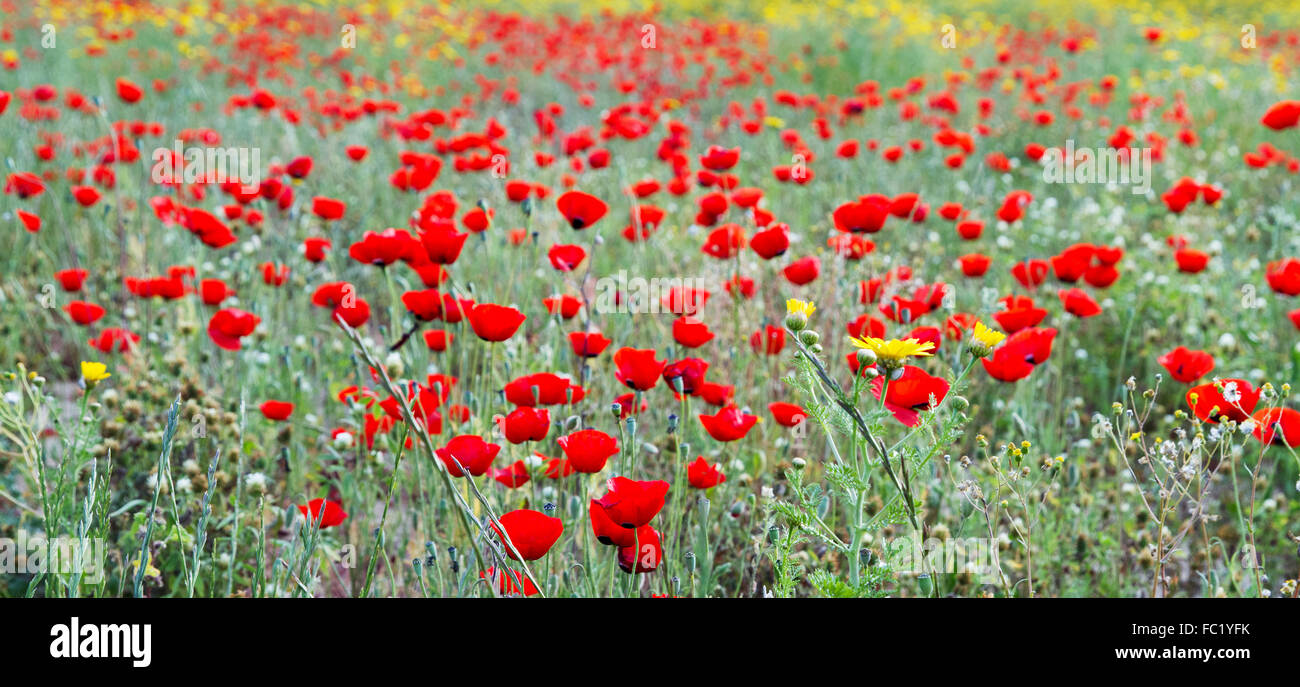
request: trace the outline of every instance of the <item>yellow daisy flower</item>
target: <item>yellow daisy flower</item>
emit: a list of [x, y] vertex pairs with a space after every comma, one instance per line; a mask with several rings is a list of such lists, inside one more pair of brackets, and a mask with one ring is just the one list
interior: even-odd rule
[[977, 322], [974, 326], [968, 345], [973, 354], [977, 357], [985, 357], [991, 354], [992, 350], [1006, 338], [1006, 334], [988, 327], [981, 322]]
[[874, 354], [881, 365], [887, 368], [899, 367], [907, 357], [924, 357], [932, 355], [934, 344], [928, 341], [922, 342], [914, 338], [885, 340], [869, 336], [867, 337], [850, 337], [851, 343], [856, 347], [870, 351]]
[[814, 303], [811, 301], [806, 302], [795, 299], [787, 299], [787, 314], [801, 313], [806, 317], [810, 316], [816, 309]]
[[88, 387], [92, 387], [97, 383], [111, 376], [111, 373], [107, 372], [107, 367], [104, 363], [83, 361], [80, 364], [82, 377]]

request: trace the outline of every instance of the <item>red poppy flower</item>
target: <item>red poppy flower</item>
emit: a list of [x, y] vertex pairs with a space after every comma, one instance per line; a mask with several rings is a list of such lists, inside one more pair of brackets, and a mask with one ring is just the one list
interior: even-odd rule
[[1014, 333], [1027, 328], [1037, 326], [1047, 315], [1046, 309], [1035, 307], [1033, 298], [1018, 296], [1009, 296], [1001, 301], [1005, 309], [994, 313], [993, 317], [997, 321], [998, 325], [1009, 333]]
[[1066, 311], [1080, 318], [1087, 318], [1100, 314], [1103, 309], [1085, 292], [1079, 288], [1063, 289], [1058, 294]]
[[445, 466], [452, 477], [463, 477], [464, 473], [457, 463], [474, 476], [481, 476], [488, 470], [501, 448], [498, 444], [485, 442], [479, 435], [459, 435], [450, 440], [444, 447], [436, 449], [435, 453]]
[[552, 315], [559, 315], [564, 319], [570, 319], [577, 315], [583, 304], [581, 300], [568, 294], [560, 296], [544, 298], [542, 302], [548, 313]]
[[233, 308], [228, 308], [217, 311], [210, 320], [208, 326], [208, 332], [212, 340], [220, 347], [229, 350], [241, 350], [241, 338], [251, 334], [261, 320], [257, 315]]
[[818, 276], [820, 272], [820, 260], [815, 256], [810, 256], [794, 261], [783, 270], [783, 274], [787, 280], [796, 285], [805, 285], [815, 280]]
[[671, 390], [679, 394], [694, 395], [704, 382], [709, 363], [699, 358], [686, 358], [666, 365], [663, 370], [663, 378]]
[[750, 241], [750, 248], [764, 260], [769, 260], [783, 254], [788, 250], [790, 243], [788, 227], [785, 223], [778, 223], [761, 232], [754, 234]]
[[592, 509], [599, 508], [610, 521], [623, 528], [631, 530], [648, 524], [663, 507], [669, 486], [667, 482], [659, 480], [651, 481], [637, 481], [619, 475], [607, 481], [608, 490], [605, 496], [592, 502]]
[[259, 408], [263, 415], [268, 419], [275, 421], [283, 421], [288, 419], [292, 414], [294, 410], [294, 404], [292, 403], [275, 400], [269, 400], [262, 403]]
[[571, 332], [568, 336], [573, 351], [576, 356], [587, 358], [596, 357], [606, 349], [612, 341], [599, 332]]
[[505, 395], [508, 402], [518, 406], [553, 405], [577, 403], [585, 397], [585, 390], [568, 379], [552, 373], [537, 373], [519, 377], [507, 384], [504, 388]]
[[503, 595], [508, 596], [518, 595], [520, 588], [516, 581], [523, 585], [523, 595], [527, 597], [536, 595], [539, 591], [530, 579], [520, 572], [508, 569], [498, 572], [494, 566], [479, 572], [480, 579], [487, 580], [490, 584], [495, 579], [498, 592]]
[[1203, 252], [1197, 250], [1186, 248], [1182, 248], [1175, 251], [1174, 255], [1178, 268], [1180, 272], [1195, 274], [1204, 270], [1208, 263], [1210, 256]]
[[45, 191], [45, 183], [36, 175], [29, 172], [17, 172], [9, 175], [4, 190], [6, 194], [16, 192], [21, 199], [25, 199], [36, 196]]
[[704, 155], [699, 158], [700, 164], [708, 170], [717, 171], [723, 171], [731, 169], [738, 162], [741, 152], [740, 148], [725, 149], [719, 146], [714, 145], [709, 147]]
[[699, 414], [699, 421], [713, 439], [724, 442], [736, 441], [746, 436], [749, 430], [758, 422], [759, 418], [742, 412], [733, 405], [723, 409], [712, 415]]
[[742, 228], [736, 224], [729, 223], [721, 226], [710, 233], [701, 249], [703, 253], [715, 258], [724, 260], [733, 258], [746, 245], [746, 237]]
[[499, 421], [506, 440], [515, 445], [530, 441], [539, 441], [544, 440], [550, 429], [550, 413], [546, 408], [524, 407], [518, 407]]
[[419, 291], [407, 291], [402, 294], [401, 301], [406, 308], [418, 321], [431, 321], [441, 318], [443, 307], [443, 298], [441, 293], [433, 288]]
[[129, 352], [139, 342], [140, 336], [128, 330], [119, 328], [107, 328], [101, 332], [99, 336], [88, 340], [88, 345], [104, 353], [121, 352]]
[[55, 273], [55, 277], [59, 282], [62, 289], [66, 292], [76, 292], [81, 290], [88, 273], [85, 269], [64, 269]]
[[842, 204], [833, 211], [832, 216], [836, 229], [843, 232], [854, 233], [874, 233], [881, 230], [889, 216], [892, 203], [891, 199], [882, 195], [865, 195], [854, 201], [850, 201]]
[[1252, 417], [1256, 424], [1253, 434], [1261, 442], [1267, 444], [1273, 443], [1282, 444], [1292, 448], [1300, 445], [1300, 412], [1290, 408], [1274, 407], [1256, 411]]
[[309, 525], [316, 522], [319, 517], [320, 522], [319, 527], [323, 529], [340, 525], [349, 516], [343, 509], [340, 503], [322, 498], [309, 500], [308, 505], [296, 505], [304, 517], [308, 519]]
[[968, 277], [979, 277], [984, 275], [990, 267], [991, 261], [991, 257], [978, 253], [964, 255], [959, 258], [960, 267], [964, 275]]
[[672, 328], [673, 337], [675, 342], [687, 348], [697, 348], [712, 340], [715, 336], [709, 329], [706, 323], [699, 319], [689, 316], [685, 316], [674, 320]]
[[470, 323], [476, 335], [482, 340], [492, 342], [499, 342], [507, 340], [515, 334], [526, 319], [525, 315], [512, 307], [493, 304], [477, 304], [469, 312]]
[[569, 272], [578, 268], [586, 257], [586, 252], [580, 245], [564, 245], [558, 244], [552, 246], [548, 251], [547, 255], [552, 267], [561, 272]]
[[1282, 130], [1296, 126], [1300, 119], [1300, 100], [1282, 100], [1270, 106], [1261, 119], [1262, 125], [1275, 130]]
[[384, 267], [396, 261], [410, 259], [419, 245], [406, 230], [390, 228], [380, 232], [368, 231], [363, 234], [363, 239], [351, 245], [349, 251], [351, 257], [361, 263]]
[[785, 346], [785, 329], [772, 325], [766, 325], [763, 329], [753, 333], [750, 338], [750, 345], [752, 350], [757, 353], [762, 353], [766, 355], [779, 355]]
[[344, 215], [346, 211], [346, 204], [342, 201], [326, 197], [317, 196], [313, 198], [312, 205], [312, 212], [319, 218], [329, 221], [341, 219]]
[[1057, 332], [1055, 328], [1026, 328], [1012, 334], [996, 349], [991, 357], [981, 359], [981, 363], [992, 378], [1005, 382], [1013, 382], [1028, 376], [1033, 370], [1035, 366], [1044, 362], [1050, 357], [1052, 343]]
[[86, 207], [92, 206], [100, 199], [101, 195], [99, 191], [93, 187], [87, 186], [73, 186], [71, 190], [73, 197], [81, 206]]
[[1285, 259], [1268, 263], [1266, 267], [1266, 279], [1271, 289], [1277, 293], [1289, 296], [1300, 295], [1300, 259], [1292, 258]]
[[663, 558], [663, 552], [660, 533], [648, 525], [635, 529], [634, 543], [620, 548], [618, 554], [618, 562], [621, 569], [628, 573], [649, 573], [657, 569]]
[[1043, 283], [1047, 275], [1049, 268], [1048, 261], [1041, 259], [1030, 259], [1015, 263], [1010, 272], [1021, 285], [1028, 289], [1035, 288]]
[[508, 538], [509, 544], [503, 546], [508, 556], [515, 560], [533, 561], [541, 558], [547, 554], [563, 532], [562, 521], [535, 510], [519, 509], [503, 514], [498, 518], [499, 526], [494, 522], [493, 528], [504, 544]]
[[437, 330], [428, 330], [423, 333], [423, 337], [428, 348], [435, 352], [445, 352], [454, 339], [453, 333], [439, 329]]
[[303, 240], [304, 256], [308, 261], [315, 263], [319, 263], [324, 261], [326, 257], [326, 252], [332, 248], [332, 242], [330, 239], [321, 237], [309, 237]]
[[20, 210], [16, 210], [16, 215], [22, 223], [25, 229], [30, 233], [39, 233], [42, 221], [38, 215], [19, 209]]
[[461, 252], [469, 234], [456, 231], [454, 228], [436, 228], [420, 233], [420, 241], [429, 260], [436, 265], [449, 265], [455, 263]]
[[565, 454], [574, 471], [590, 474], [598, 473], [603, 470], [609, 458], [618, 453], [619, 449], [615, 438], [603, 432], [593, 429], [584, 429], [559, 438], [557, 442]]
[[140, 86], [129, 80], [123, 77], [116, 78], [116, 88], [119, 98], [124, 102], [130, 104], [139, 101], [143, 95], [143, 91]]
[[806, 411], [796, 404], [781, 402], [774, 402], [769, 404], [768, 408], [777, 424], [789, 428], [794, 427], [804, 422], [808, 417]]
[[1157, 358], [1157, 362], [1163, 366], [1176, 381], [1186, 384], [1190, 384], [1214, 369], [1215, 363], [1213, 356], [1204, 351], [1194, 351], [1180, 346]]
[[[949, 382], [939, 377], [931, 376], [919, 367], [904, 365], [901, 371], [901, 375], [891, 380], [885, 393], [885, 408], [890, 411], [897, 420], [906, 426], [913, 427], [920, 423], [919, 411], [931, 410], [934, 405], [942, 403], [949, 389]], [[872, 392], [876, 399], [880, 399], [884, 381], [883, 377], [877, 376], [871, 382]]]
[[512, 489], [520, 487], [527, 483], [531, 479], [526, 465], [523, 460], [519, 460], [514, 463], [504, 468], [490, 468], [488, 474], [492, 479], [505, 486]]
[[579, 191], [574, 190], [565, 192], [557, 198], [557, 209], [573, 229], [580, 230], [593, 225], [607, 214], [608, 207], [603, 201], [592, 195]]
[[79, 325], [89, 325], [102, 318], [105, 313], [104, 308], [96, 304], [82, 301], [72, 301], [63, 308], [72, 320]]
[[688, 482], [692, 488], [701, 489], [708, 489], [726, 481], [726, 477], [720, 470], [717, 464], [709, 465], [703, 456], [698, 456], [696, 460], [689, 464], [687, 470]]
[[656, 359], [656, 351], [652, 349], [635, 349], [626, 346], [615, 353], [613, 360], [617, 368], [616, 373], [617, 380], [626, 386], [638, 391], [645, 391], [654, 387], [657, 383], [667, 362]]
[[1194, 387], [1186, 393], [1186, 402], [1196, 416], [1204, 422], [1215, 424], [1224, 418], [1240, 423], [1250, 416], [1258, 403], [1260, 394], [1249, 382], [1240, 379], [1226, 378]]

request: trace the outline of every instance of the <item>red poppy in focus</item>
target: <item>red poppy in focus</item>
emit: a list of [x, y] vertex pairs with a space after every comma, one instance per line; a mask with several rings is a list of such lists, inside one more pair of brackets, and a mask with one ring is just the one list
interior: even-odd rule
[[476, 304], [469, 312], [470, 323], [476, 335], [484, 341], [495, 342], [505, 341], [513, 336], [527, 318], [515, 308], [493, 304]]
[[323, 529], [340, 525], [349, 516], [343, 509], [340, 503], [322, 498], [309, 500], [308, 505], [296, 505], [304, 517], [307, 518], [310, 526], [319, 518], [320, 522], [319, 527]]
[[[927, 411], [943, 401], [949, 389], [949, 382], [939, 377], [931, 376], [919, 367], [904, 365], [899, 376], [889, 382], [885, 395], [885, 408], [890, 411], [897, 420], [906, 426], [913, 427], [920, 423], [919, 411]], [[872, 393], [879, 401], [885, 378], [878, 376], [871, 381]]]
[[724, 442], [736, 441], [745, 437], [749, 431], [760, 419], [756, 416], [744, 413], [733, 405], [725, 408], [713, 415], [699, 414], [699, 421], [713, 439]]
[[577, 403], [585, 397], [585, 390], [568, 379], [552, 373], [536, 373], [519, 377], [504, 386], [504, 390], [507, 401], [518, 406], [555, 405]]
[[647, 481], [636, 481], [619, 475], [608, 480], [608, 490], [605, 496], [592, 502], [592, 509], [599, 508], [610, 521], [622, 528], [630, 530], [646, 525], [658, 514], [665, 504], [665, 497], [670, 485], [663, 480]]
[[494, 522], [493, 527], [504, 545], [508, 539], [510, 545], [503, 546], [508, 556], [515, 560], [533, 561], [541, 558], [547, 554], [563, 532], [563, 526], [561, 520], [537, 511], [525, 509], [519, 509], [503, 514], [498, 518], [499, 526]]
[[711, 465], [700, 455], [695, 461], [689, 464], [687, 470], [688, 482], [692, 488], [701, 489], [708, 489], [726, 481], [726, 477], [720, 470], [717, 464]]
[[292, 414], [294, 410], [294, 404], [292, 403], [275, 400], [269, 400], [264, 402], [259, 406], [259, 410], [267, 419], [275, 421], [283, 421], [288, 419]]
[[1256, 425], [1253, 434], [1261, 442], [1267, 444], [1273, 443], [1285, 445], [1292, 448], [1300, 445], [1300, 412], [1290, 408], [1274, 407], [1256, 411], [1252, 417]]
[[662, 374], [667, 361], [656, 360], [656, 351], [652, 349], [636, 349], [625, 347], [616, 352], [613, 359], [616, 366], [616, 379], [627, 387], [637, 391], [645, 391], [654, 387]]
[[687, 348], [697, 348], [712, 340], [715, 336], [709, 329], [708, 325], [701, 320], [690, 316], [685, 316], [674, 320], [672, 328], [673, 337], [675, 342]]
[[498, 444], [485, 442], [479, 435], [459, 435], [450, 440], [444, 447], [436, 449], [435, 453], [445, 466], [452, 477], [463, 477], [464, 473], [457, 463], [474, 476], [481, 476], [488, 470], [501, 448]]
[[647, 525], [636, 529], [633, 542], [627, 546], [620, 548], [618, 555], [618, 562], [621, 569], [628, 573], [647, 573], [655, 571], [663, 559], [663, 552], [660, 535], [658, 531]]
[[580, 357], [589, 358], [599, 356], [612, 341], [599, 332], [571, 332], [568, 336], [574, 354]]
[[419, 244], [406, 230], [390, 228], [380, 232], [368, 231], [363, 234], [363, 239], [351, 245], [348, 254], [354, 259], [364, 264], [386, 267], [394, 262], [412, 257]]
[[1052, 343], [1057, 332], [1054, 328], [1031, 328], [1019, 330], [1011, 335], [996, 349], [991, 357], [981, 359], [981, 363], [989, 375], [995, 379], [1005, 382], [1014, 382], [1028, 376], [1033, 370], [1035, 366], [1044, 362], [1050, 357]]
[[618, 453], [617, 439], [596, 429], [584, 429], [559, 438], [557, 442], [560, 446], [574, 471], [589, 474], [597, 473], [603, 470], [609, 458]]
[[1186, 402], [1196, 416], [1204, 422], [1216, 424], [1223, 418], [1240, 423], [1250, 416], [1258, 403], [1260, 394], [1249, 382], [1240, 379], [1226, 378], [1194, 387], [1186, 393]]
[[783, 402], [774, 402], [769, 404], [768, 408], [777, 424], [789, 428], [795, 427], [803, 422], [807, 419], [807, 414], [799, 405]]
[[518, 445], [530, 441], [542, 441], [547, 435], [550, 428], [550, 413], [546, 408], [526, 407], [518, 407], [499, 421], [505, 438], [512, 444]]

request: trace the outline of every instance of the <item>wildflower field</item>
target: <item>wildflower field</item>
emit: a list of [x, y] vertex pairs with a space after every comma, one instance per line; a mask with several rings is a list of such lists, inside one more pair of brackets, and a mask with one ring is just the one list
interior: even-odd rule
[[1292, 397], [1300, 366], [1300, 8], [1291, 3], [772, 1], [558, 3], [0, 0], [0, 376], [0, 597], [1296, 597], [1300, 563], [1300, 401]]

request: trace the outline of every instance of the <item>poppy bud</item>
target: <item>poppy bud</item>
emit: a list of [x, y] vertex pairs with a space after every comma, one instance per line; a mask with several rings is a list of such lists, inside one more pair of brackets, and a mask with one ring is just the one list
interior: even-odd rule
[[805, 330], [800, 332], [799, 333], [799, 337], [802, 343], [808, 346], [813, 346], [818, 344], [819, 340], [819, 335], [817, 331], [813, 330]]
[[710, 510], [711, 503], [702, 493], [697, 499], [697, 508], [700, 513], [701, 520], [707, 520]]
[[622, 407], [620, 403], [615, 402], [610, 405], [611, 413], [616, 417], [621, 417], [622, 413]]
[[685, 565], [688, 572], [693, 574], [696, 564], [696, 558], [693, 552], [689, 551], [684, 554]]

